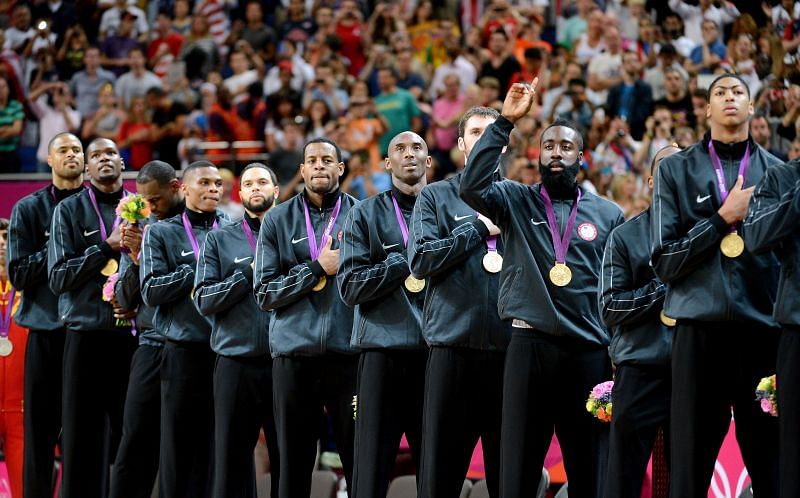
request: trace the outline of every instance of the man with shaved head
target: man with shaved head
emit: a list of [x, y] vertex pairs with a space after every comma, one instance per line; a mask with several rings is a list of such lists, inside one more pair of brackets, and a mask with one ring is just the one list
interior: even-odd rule
[[356, 427], [355, 461], [351, 497], [366, 497], [385, 496], [401, 437], [405, 433], [411, 447], [417, 473], [419, 469], [424, 378], [427, 348], [421, 333], [422, 309], [426, 291], [426, 280], [415, 277], [410, 271], [407, 259], [410, 220], [416, 198], [426, 183], [426, 173], [432, 162], [426, 142], [414, 132], [405, 131], [390, 139], [385, 167], [391, 174], [392, 189], [378, 194], [354, 206], [345, 221], [337, 282], [342, 299], [347, 305], [356, 307], [351, 345], [361, 350], [358, 374], [358, 395], [355, 405]]
[[211, 325], [200, 313], [193, 302], [196, 264], [207, 233], [218, 228], [224, 217], [217, 209], [222, 192], [222, 179], [216, 166], [209, 161], [195, 161], [184, 170], [181, 187], [185, 204], [183, 212], [151, 226], [143, 238], [140, 268], [141, 293], [144, 304], [156, 308], [153, 326], [166, 339], [161, 364], [161, 429], [159, 489], [163, 496], [175, 497], [192, 496], [207, 496], [211, 478], [209, 474], [213, 444], [212, 374], [215, 357], [210, 347]]
[[709, 102], [705, 111], [711, 130], [697, 143], [663, 160], [656, 174], [651, 223], [651, 264], [658, 278], [668, 285], [664, 313], [677, 321], [672, 351], [671, 450], [671, 496], [685, 498], [705, 497], [713, 475], [716, 457], [731, 421], [731, 406], [735, 417], [737, 439], [752, 482], [754, 496], [778, 496], [778, 420], [763, 414], [754, 399], [754, 390], [760, 379], [775, 373], [779, 328], [773, 316], [779, 265], [773, 253], [755, 254], [744, 246], [742, 227], [754, 186], [781, 162], [756, 143], [749, 132], [749, 122], [754, 110], [747, 84], [736, 74], [722, 74], [709, 85]]
[[8, 232], [7, 261], [9, 278], [13, 287], [23, 293], [15, 319], [16, 323], [30, 329], [26, 350], [25, 373], [24, 447], [23, 486], [25, 496], [36, 498], [52, 497], [53, 481], [54, 449], [58, 442], [61, 425], [62, 362], [65, 336], [64, 325], [58, 312], [58, 297], [49, 289], [47, 277], [47, 243], [50, 237], [51, 218], [57, 203], [83, 190], [84, 153], [81, 141], [72, 133], [60, 133], [50, 141], [48, 149], [48, 163], [52, 170], [52, 183], [18, 201], [13, 207]]
[[[99, 498], [103, 496], [110, 461], [114, 456], [121, 432], [123, 408], [127, 389], [130, 361], [137, 344], [129, 326], [122, 326], [118, 318], [129, 318], [133, 315], [102, 299], [102, 289], [109, 276], [118, 271], [122, 242], [120, 221], [114, 210], [124, 195], [121, 173], [124, 166], [116, 144], [108, 139], [96, 139], [88, 145], [86, 171], [90, 180], [89, 188], [61, 202], [55, 209], [50, 230], [52, 235], [48, 243], [48, 271], [50, 288], [59, 298], [59, 318], [66, 327], [63, 366], [62, 452], [64, 465], [62, 494], [66, 498]], [[110, 431], [104, 430], [108, 422]]]

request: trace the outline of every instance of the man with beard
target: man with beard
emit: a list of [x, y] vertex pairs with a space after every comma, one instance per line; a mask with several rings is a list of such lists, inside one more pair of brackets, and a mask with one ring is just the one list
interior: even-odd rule
[[61, 427], [62, 366], [65, 336], [64, 325], [58, 313], [58, 300], [48, 286], [47, 273], [47, 244], [50, 234], [51, 216], [57, 204], [68, 197], [83, 190], [84, 153], [80, 140], [72, 133], [60, 133], [53, 138], [48, 147], [48, 163], [52, 170], [52, 184], [21, 199], [13, 206], [8, 233], [7, 265], [9, 279], [13, 287], [21, 293], [21, 301], [14, 319], [18, 325], [29, 328], [25, 362], [25, 385], [23, 490], [25, 496], [36, 498], [50, 498], [53, 493], [53, 469], [55, 449]]
[[122, 438], [111, 475], [110, 498], [150, 498], [157, 474], [159, 458], [161, 387], [159, 374], [165, 338], [153, 326], [155, 308], [142, 304], [139, 275], [139, 260], [141, 252], [142, 227], [180, 214], [184, 208], [183, 196], [173, 166], [161, 161], [151, 161], [143, 166], [136, 178], [137, 191], [150, 206], [151, 216], [134, 227], [125, 222], [122, 229], [123, 245], [130, 251], [121, 255], [120, 274], [115, 286], [114, 296], [121, 309], [138, 309], [135, 321], [139, 344], [133, 356], [123, 418]]
[[343, 303], [335, 286], [330, 280], [337, 272], [339, 264], [339, 242], [340, 227], [356, 200], [339, 190], [339, 181], [344, 169], [339, 146], [324, 137], [306, 142], [300, 171], [306, 186], [303, 193], [272, 209], [263, 220], [256, 252], [254, 276], [255, 298], [262, 310], [274, 310], [269, 331], [271, 353], [273, 358], [273, 397], [280, 465], [279, 498], [291, 498], [310, 495], [311, 476], [316, 450], [317, 433], [312, 429], [318, 426], [324, 407], [332, 420], [335, 443], [342, 460], [347, 484], [352, 485], [354, 431], [352, 403], [355, 392], [357, 357], [349, 342], [353, 321], [353, 311]]
[[[495, 180], [494, 174], [498, 157], [507, 145], [515, 122], [530, 111], [535, 95], [535, 79], [532, 85], [514, 84], [504, 101], [502, 115], [488, 127], [476, 146], [462, 176], [460, 194], [471, 207], [484, 214], [502, 230], [505, 250], [498, 307], [501, 319], [512, 320], [513, 330], [505, 362], [501, 439], [501, 487], [504, 496], [529, 496], [535, 493], [540, 480], [540, 470], [554, 429], [560, 441], [570, 486], [570, 497], [594, 497], [600, 488], [601, 475], [605, 470], [605, 447], [600, 441], [604, 435], [600, 425], [585, 410], [586, 394], [598, 383], [610, 377], [611, 369], [607, 354], [608, 336], [597, 311], [596, 296], [603, 247], [611, 230], [623, 221], [622, 213], [616, 205], [581, 189], [575, 180], [582, 160], [583, 139], [569, 123], [557, 121], [543, 131], [540, 144], [542, 184], [533, 187], [512, 182]], [[542, 409], [540, 395], [549, 392], [547, 408]]]
[[[459, 196], [462, 173], [423, 188], [415, 205], [411, 226], [410, 268], [414, 274], [429, 281], [421, 332], [430, 348], [427, 362], [423, 417], [422, 464], [419, 474], [419, 495], [434, 498], [458, 495], [478, 438], [482, 440], [487, 483], [492, 497], [499, 496], [500, 431], [504, 351], [511, 334], [510, 325], [501, 321], [497, 312], [498, 283], [503, 250], [498, 228], [484, 216], [469, 208]], [[458, 146], [468, 162], [473, 148], [486, 129], [500, 114], [493, 108], [473, 107], [464, 114], [458, 126]]]
[[[609, 463], [604, 494], [605, 498], [640, 498], [646, 468], [659, 428], [663, 429], [666, 442], [669, 428], [670, 373], [669, 362], [675, 321], [663, 313], [666, 286], [658, 280], [649, 264], [650, 230], [651, 211], [648, 209], [612, 231], [608, 239], [603, 257], [601, 278], [598, 293], [600, 313], [604, 323], [612, 329], [609, 355], [616, 368], [613, 392], [613, 416], [610, 428]], [[680, 151], [677, 147], [670, 145], [658, 151], [653, 160], [649, 185], [652, 192], [652, 177], [663, 159]]]
[[210, 475], [213, 434], [212, 378], [214, 355], [209, 346], [211, 325], [198, 311], [193, 302], [195, 269], [201, 246], [209, 232], [216, 229], [223, 216], [217, 209], [222, 189], [222, 179], [217, 168], [209, 161], [195, 161], [184, 170], [182, 188], [186, 209], [180, 214], [150, 226], [143, 239], [140, 269], [141, 294], [144, 304], [155, 307], [154, 328], [166, 338], [161, 363], [161, 430], [159, 472], [159, 492], [167, 497], [207, 496], [211, 481]]
[[272, 403], [272, 361], [269, 355], [268, 328], [271, 314], [259, 309], [253, 294], [253, 261], [257, 238], [264, 215], [274, 206], [278, 192], [277, 179], [273, 171], [262, 163], [252, 163], [245, 167], [240, 176], [240, 197], [245, 211], [244, 218], [207, 235], [199, 260], [195, 280], [194, 301], [200, 313], [212, 321], [211, 348], [217, 355], [214, 377], [215, 463], [213, 498], [249, 498], [255, 494], [255, 479], [253, 473], [253, 452], [262, 426], [266, 437], [272, 471], [271, 496], [277, 496], [279, 479], [279, 461]]
[[405, 253], [409, 240], [408, 224], [416, 198], [426, 183], [426, 173], [432, 162], [426, 142], [414, 132], [402, 132], [390, 140], [385, 167], [391, 174], [392, 188], [360, 203], [350, 210], [343, 229], [339, 271], [337, 281], [342, 299], [347, 305], [356, 307], [351, 345], [361, 350], [357, 380], [355, 460], [351, 490], [351, 497], [385, 496], [403, 432], [408, 439], [417, 472], [419, 473], [423, 395], [427, 351], [421, 333], [421, 323], [426, 281], [411, 274]]
[[[50, 288], [59, 298], [59, 316], [66, 328], [63, 365], [62, 443], [63, 475], [62, 493], [65, 498], [88, 498], [105, 496], [108, 464], [107, 455], [113, 461], [122, 428], [122, 418], [131, 358], [136, 346], [130, 327], [118, 326], [117, 318], [130, 318], [133, 313], [125, 313], [102, 300], [102, 288], [110, 275], [117, 272], [121, 245], [120, 218], [115, 215], [115, 210], [124, 193], [121, 174], [123, 163], [115, 143], [107, 139], [95, 139], [87, 148], [87, 173], [90, 179], [90, 188], [61, 202], [55, 209], [50, 230], [52, 235], [48, 242], [48, 271]], [[108, 422], [109, 431], [103, 430]]]
[[756, 144], [748, 132], [753, 106], [746, 83], [735, 75], [727, 74], [718, 76], [709, 86], [709, 102], [706, 112], [711, 128], [700, 142], [664, 160], [656, 173], [651, 224], [651, 263], [658, 278], [668, 286], [664, 312], [677, 321], [672, 348], [671, 451], [671, 496], [686, 498], [706, 497], [716, 458], [731, 421], [731, 406], [735, 415], [737, 440], [752, 481], [754, 496], [777, 496], [778, 454], [778, 421], [762, 413], [752, 394], [760, 379], [774, 373], [780, 329], [772, 316], [778, 277], [778, 262], [774, 254], [755, 255], [746, 249], [738, 231], [740, 222], [745, 218], [753, 188], [770, 169], [781, 162]]

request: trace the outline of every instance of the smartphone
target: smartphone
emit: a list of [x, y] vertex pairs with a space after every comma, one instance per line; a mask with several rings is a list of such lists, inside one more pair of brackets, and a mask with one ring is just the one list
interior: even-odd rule
[[186, 74], [186, 66], [185, 62], [181, 61], [175, 61], [170, 64], [167, 69], [166, 79], [166, 83], [170, 86], [174, 86], [178, 84], [185, 78]]

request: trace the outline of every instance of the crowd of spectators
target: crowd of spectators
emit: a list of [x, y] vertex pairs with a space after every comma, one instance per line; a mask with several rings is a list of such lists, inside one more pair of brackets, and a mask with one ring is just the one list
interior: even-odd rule
[[510, 84], [538, 78], [536, 111], [518, 123], [503, 162], [505, 177], [528, 183], [538, 182], [538, 134], [552, 119], [565, 118], [577, 123], [586, 138], [582, 185], [620, 203], [628, 217], [645, 208], [650, 161], [657, 150], [673, 141], [687, 147], [706, 132], [706, 86], [717, 72], [737, 72], [748, 83], [757, 113], [752, 125], [754, 139], [778, 157], [794, 159], [800, 156], [800, 1], [634, 0], [389, 0], [147, 0], [38, 0], [31, 4], [16, 0], [0, 1], [0, 173], [46, 171], [46, 144], [58, 132], [71, 130], [87, 141], [100, 136], [117, 140], [129, 170], [157, 157], [179, 168], [199, 154], [215, 155], [203, 142], [255, 141], [251, 153], [266, 153], [282, 184], [282, 196], [293, 195], [302, 180], [298, 172], [303, 142], [324, 134], [343, 146], [347, 168], [344, 187], [360, 199], [390, 186], [382, 159], [392, 135], [411, 129], [425, 137], [434, 160], [433, 179], [441, 179], [463, 167], [464, 157], [457, 149], [457, 123], [464, 111], [475, 104], [499, 107]]

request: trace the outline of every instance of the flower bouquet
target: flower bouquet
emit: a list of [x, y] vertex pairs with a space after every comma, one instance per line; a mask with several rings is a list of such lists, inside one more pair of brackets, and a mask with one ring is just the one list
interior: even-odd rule
[[[117, 216], [134, 226], [138, 226], [139, 221], [146, 219], [151, 215], [151, 210], [148, 202], [139, 194], [132, 194], [121, 199], [115, 210]], [[130, 252], [127, 247], [123, 246], [120, 248], [124, 252]], [[134, 253], [133, 259], [138, 261], [138, 257]]]
[[[114, 298], [115, 293], [114, 288], [119, 276], [119, 273], [112, 273], [107, 279], [103, 286], [102, 291], [102, 297], [103, 301], [111, 303]], [[117, 319], [115, 324], [119, 327], [131, 326], [131, 321], [127, 319]]]
[[595, 386], [590, 393], [586, 405], [587, 411], [599, 420], [603, 422], [611, 422], [613, 405], [612, 404], [612, 392], [614, 381], [606, 381]]
[[776, 381], [776, 375], [774, 374], [770, 376], [762, 378], [759, 383], [755, 392], [756, 396], [756, 400], [760, 402], [761, 409], [765, 412], [775, 417], [779, 416], [778, 415]]

